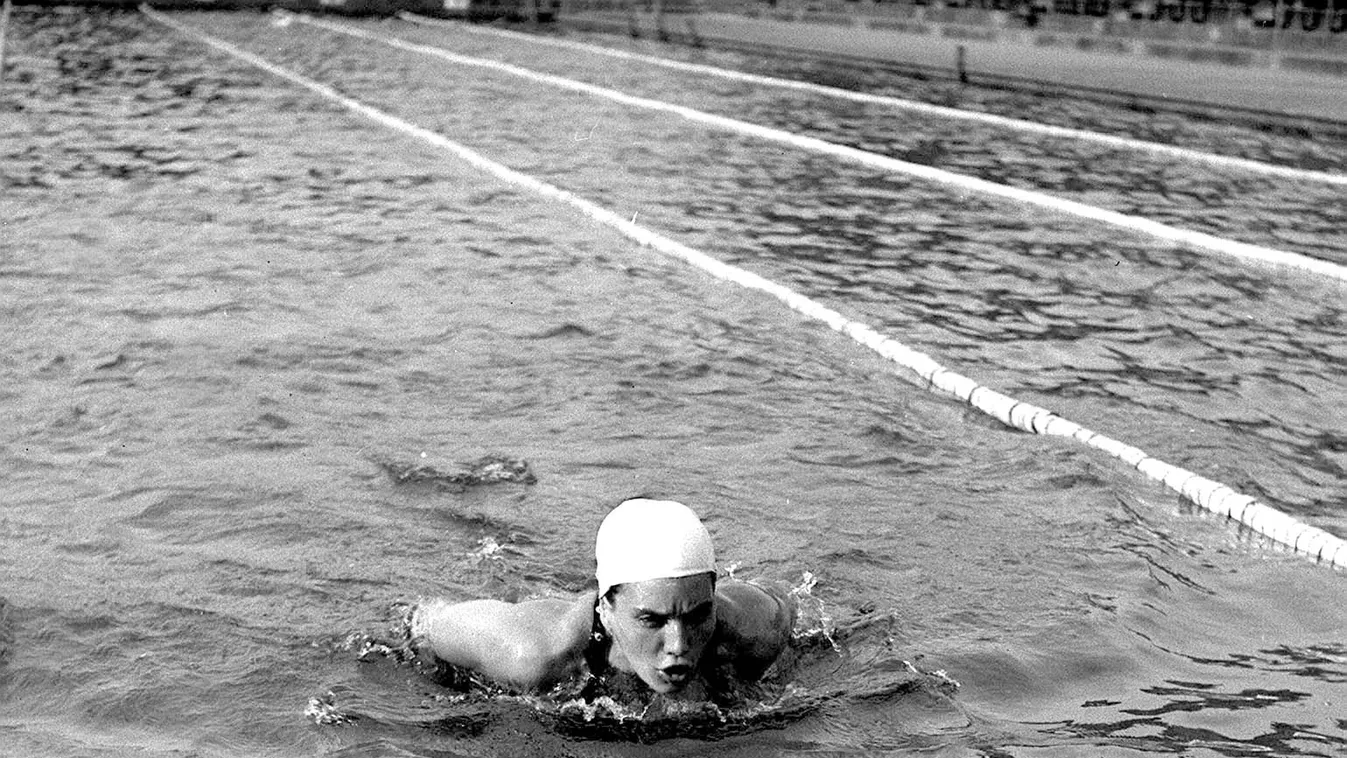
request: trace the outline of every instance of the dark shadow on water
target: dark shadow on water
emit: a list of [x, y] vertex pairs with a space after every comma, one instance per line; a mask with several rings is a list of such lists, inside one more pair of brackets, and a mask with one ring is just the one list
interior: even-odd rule
[[[1251, 718], [1237, 720], [1246, 733], [1239, 736], [1224, 734], [1213, 728], [1190, 725], [1193, 718], [1215, 720], [1220, 712], [1262, 711], [1273, 717], [1280, 712], [1295, 712], [1287, 706], [1307, 703], [1320, 695], [1289, 688], [1235, 688], [1212, 682], [1168, 680], [1138, 690], [1160, 703], [1150, 707], [1118, 708], [1123, 702], [1108, 697], [1081, 703], [1081, 709], [1113, 713], [1121, 718], [1097, 720], [1074, 719], [1052, 724], [1015, 723], [975, 717], [986, 740], [1006, 748], [1015, 746], [1076, 745], [1119, 748], [1141, 754], [1189, 755], [1198, 750], [1233, 758], [1248, 756], [1336, 756], [1347, 754], [1347, 737], [1329, 732], [1347, 727], [1347, 720], [1320, 724], [1288, 723], [1269, 718], [1261, 733], [1246, 737]], [[1330, 644], [1298, 648], [1281, 646], [1250, 655], [1232, 655], [1226, 660], [1193, 659], [1197, 662], [1286, 673], [1335, 684], [1347, 678], [1347, 658], [1341, 645]], [[1117, 693], [1125, 698], [1132, 693]]]
[[[1069, 723], [1049, 731], [1052, 735], [1082, 740], [1090, 744], [1118, 746], [1151, 753], [1189, 754], [1194, 750], [1204, 749], [1220, 755], [1242, 758], [1246, 756], [1337, 756], [1347, 749], [1347, 739], [1318, 732], [1304, 725], [1272, 722], [1270, 731], [1247, 739], [1231, 737], [1210, 729], [1188, 727], [1166, 722], [1158, 715], [1107, 723]], [[1240, 693], [1207, 693], [1209, 697], [1195, 701], [1185, 700], [1171, 704], [1175, 709], [1187, 711], [1201, 710], [1206, 708], [1237, 709], [1244, 707], [1267, 708], [1286, 701], [1281, 696], [1292, 695], [1291, 701], [1301, 699], [1302, 693], [1266, 693], [1245, 691]], [[1131, 731], [1154, 732], [1143, 737], [1125, 734]], [[1192, 694], [1176, 688], [1171, 694]]]
[[9, 620], [9, 604], [5, 597], [0, 596], [0, 667], [4, 667], [10, 658], [14, 639]]

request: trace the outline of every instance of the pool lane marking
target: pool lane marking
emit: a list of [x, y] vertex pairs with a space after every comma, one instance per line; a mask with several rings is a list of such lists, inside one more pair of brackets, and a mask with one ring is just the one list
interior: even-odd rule
[[1296, 268], [1347, 282], [1347, 266], [1299, 254], [1223, 238], [1040, 193], [905, 161], [799, 134], [729, 118], [662, 101], [646, 98], [497, 61], [462, 55], [444, 49], [372, 33], [346, 25], [303, 16], [292, 16], [295, 20], [330, 31], [445, 60], [454, 64], [497, 71], [543, 84], [591, 95], [634, 107], [676, 114], [690, 121], [772, 142], [787, 144], [796, 148], [841, 158], [875, 169], [908, 175], [964, 190], [1006, 199], [1123, 228], [1175, 243], [1261, 263]]
[[897, 97], [876, 95], [806, 82], [754, 74], [702, 64], [684, 62], [585, 43], [422, 16], [404, 11], [397, 15], [412, 24], [450, 27], [471, 33], [527, 41], [536, 44], [575, 50], [747, 83], [884, 106], [943, 118], [976, 122], [1007, 129], [1054, 137], [1097, 143], [1112, 148], [1139, 151], [1253, 173], [1347, 186], [1347, 175], [1285, 166], [1232, 156], [1222, 155], [1149, 141], [932, 104]]
[[774, 297], [791, 309], [821, 322], [914, 374], [925, 389], [947, 393], [1009, 426], [1037, 434], [1069, 437], [1123, 461], [1202, 508], [1236, 520], [1258, 534], [1331, 566], [1347, 569], [1347, 542], [1219, 483], [1155, 459], [1140, 450], [1077, 425], [1049, 411], [1008, 397], [946, 368], [930, 357], [791, 289], [654, 232], [573, 193], [507, 167], [437, 133], [347, 97], [331, 87], [288, 70], [233, 45], [178, 22], [142, 4], [141, 10], [150, 18], [262, 70], [289, 81], [388, 128], [440, 148], [496, 179], [534, 192], [543, 197], [565, 204], [642, 246], [683, 261], [715, 277]]

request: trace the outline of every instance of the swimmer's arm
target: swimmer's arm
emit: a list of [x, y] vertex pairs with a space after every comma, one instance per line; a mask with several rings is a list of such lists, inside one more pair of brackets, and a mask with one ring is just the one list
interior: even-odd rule
[[725, 645], [730, 647], [725, 652], [731, 659], [737, 674], [748, 680], [759, 679], [789, 644], [798, 609], [793, 597], [783, 592], [778, 592], [743, 582], [725, 581], [717, 587], [717, 611], [718, 631]]
[[412, 635], [427, 644], [436, 657], [448, 663], [478, 672], [496, 681], [525, 690], [545, 689], [568, 678], [579, 668], [591, 629], [595, 597], [592, 591], [573, 601], [554, 599], [533, 600], [515, 604], [494, 600], [476, 600], [458, 603], [435, 601], [419, 605], [412, 622]]

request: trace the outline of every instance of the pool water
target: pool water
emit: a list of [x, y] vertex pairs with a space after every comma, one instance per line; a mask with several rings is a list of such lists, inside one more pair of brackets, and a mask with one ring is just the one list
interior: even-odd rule
[[[1333, 755], [1347, 752], [1347, 588], [1342, 575], [1200, 512], [1111, 459], [1070, 441], [1017, 433], [906, 381], [879, 357], [769, 299], [728, 285], [182, 35], [132, 11], [21, 7], [12, 16], [0, 109], [0, 302], [8, 347], [0, 355], [0, 754], [29, 756], [928, 755], [956, 756]], [[1342, 286], [1290, 270], [1262, 267], [817, 156], [260, 14], [175, 14], [174, 18], [721, 258], [793, 287], [1003, 392], [1047, 408], [1347, 537], [1347, 333]], [[593, 533], [607, 508], [638, 492], [676, 498], [700, 510], [735, 576], [805, 588], [810, 624], [860, 626], [850, 638], [806, 652], [797, 699], [773, 717], [648, 734], [586, 731], [523, 701], [457, 702], [410, 666], [360, 653], [403, 604], [426, 598], [566, 596], [589, 579]], [[1340, 190], [749, 86], [454, 29], [348, 18], [346, 24], [812, 135], [1223, 236], [1347, 264], [1347, 209]], [[1347, 143], [867, 73], [855, 87], [1340, 173], [1347, 169]], [[755, 72], [807, 77], [828, 73], [764, 58], [585, 35], [584, 39]], [[392, 471], [467, 472], [489, 455], [526, 462], [533, 480], [448, 485]], [[314, 718], [312, 704], [336, 701], [361, 717], [339, 724]], [[907, 666], [958, 681], [957, 691], [930, 683]]]

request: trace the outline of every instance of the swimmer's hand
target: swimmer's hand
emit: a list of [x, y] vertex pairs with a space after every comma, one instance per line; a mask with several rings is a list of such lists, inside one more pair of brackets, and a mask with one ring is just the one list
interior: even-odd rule
[[450, 664], [476, 671], [502, 684], [524, 691], [541, 691], [568, 680], [583, 668], [585, 650], [591, 630], [596, 593], [590, 590], [575, 600], [543, 599], [512, 604], [496, 600], [476, 600], [458, 603], [432, 601], [419, 606], [412, 621], [412, 637], [423, 641], [438, 658]]
[[717, 588], [717, 636], [720, 642], [718, 653], [722, 660], [730, 662], [736, 675], [746, 681], [757, 681], [789, 645], [798, 610], [795, 599], [786, 593], [777, 592], [752, 584], [731, 580], [721, 582]]

